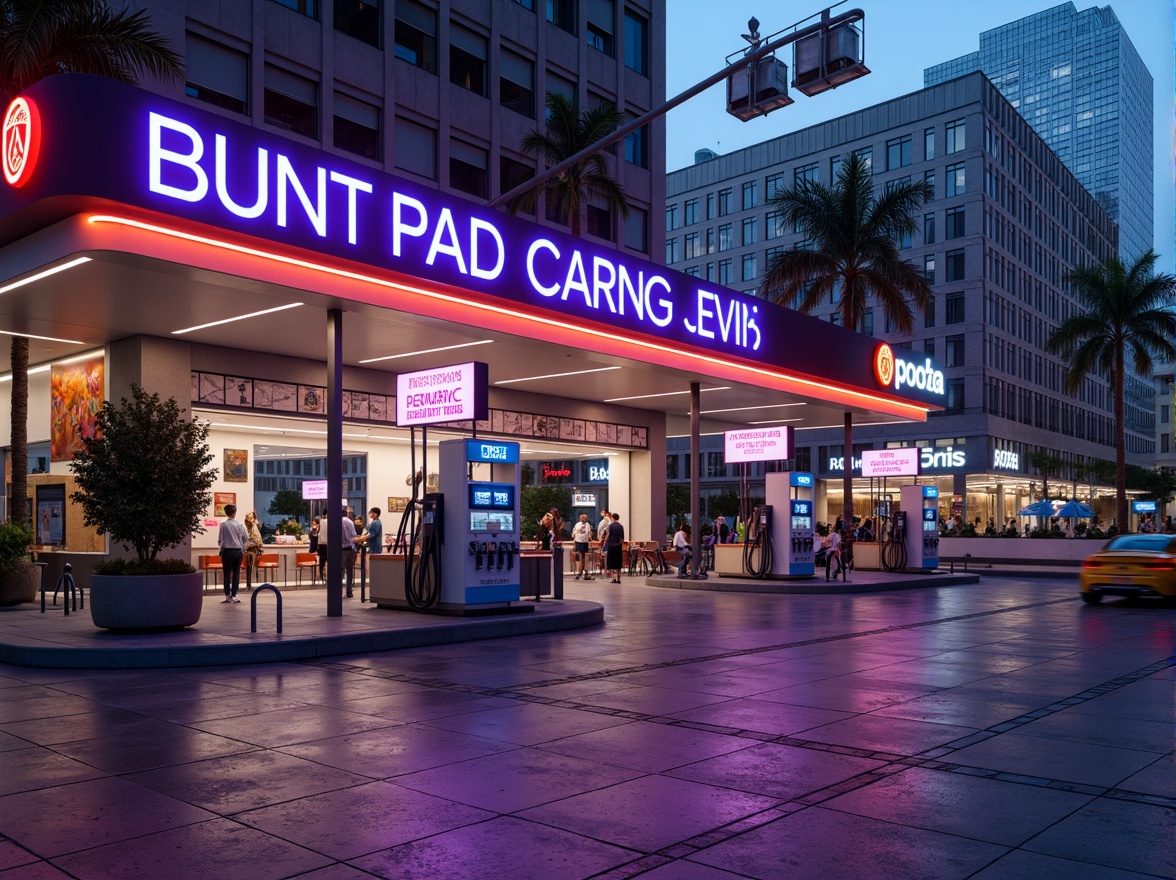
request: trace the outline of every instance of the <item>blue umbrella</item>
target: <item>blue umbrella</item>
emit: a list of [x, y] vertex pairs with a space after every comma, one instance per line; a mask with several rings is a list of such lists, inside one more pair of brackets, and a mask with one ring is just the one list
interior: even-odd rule
[[1043, 499], [1028, 506], [1018, 512], [1018, 516], [1054, 517], [1053, 502], [1047, 499]]
[[1075, 501], [1070, 501], [1059, 510], [1055, 515], [1060, 518], [1092, 518], [1093, 512], [1088, 506]]

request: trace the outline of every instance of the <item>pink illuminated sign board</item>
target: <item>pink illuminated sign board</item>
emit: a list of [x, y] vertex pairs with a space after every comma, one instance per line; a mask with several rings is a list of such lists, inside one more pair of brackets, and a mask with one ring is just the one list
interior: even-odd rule
[[920, 448], [895, 448], [880, 450], [866, 450], [861, 453], [862, 477], [881, 477], [916, 476], [920, 474]]
[[328, 482], [325, 480], [308, 480], [302, 482], [302, 498], [305, 500], [326, 500], [328, 497]]
[[488, 366], [484, 363], [473, 362], [398, 375], [396, 395], [397, 426], [425, 425], [445, 422], [483, 420], [487, 418]]
[[767, 428], [724, 432], [725, 463], [729, 464], [749, 462], [787, 460], [793, 457], [793, 430], [789, 425]]

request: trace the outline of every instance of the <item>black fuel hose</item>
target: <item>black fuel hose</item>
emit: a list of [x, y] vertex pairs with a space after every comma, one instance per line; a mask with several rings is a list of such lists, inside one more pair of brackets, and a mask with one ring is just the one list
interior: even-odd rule
[[[744, 572], [754, 579], [766, 579], [772, 570], [774, 561], [774, 551], [770, 531], [764, 528], [757, 531], [755, 538], [750, 537], [750, 528], [744, 542], [743, 565]], [[759, 549], [758, 560], [755, 553], [755, 549]]]

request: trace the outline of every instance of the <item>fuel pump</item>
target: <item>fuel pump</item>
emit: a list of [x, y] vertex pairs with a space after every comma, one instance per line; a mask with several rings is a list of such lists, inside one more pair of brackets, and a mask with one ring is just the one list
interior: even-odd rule
[[[520, 600], [520, 581], [518, 564], [520, 519], [519, 502], [519, 443], [495, 440], [456, 439], [444, 441], [439, 445], [441, 486], [446, 496], [445, 519], [449, 541], [443, 547], [446, 577], [441, 589], [440, 604], [443, 610], [458, 611], [502, 605]], [[533, 605], [511, 606], [513, 610], [531, 610]]]
[[899, 571], [905, 569], [907, 560], [906, 545], [907, 513], [904, 509], [893, 512], [890, 533], [881, 550], [881, 561], [885, 571]]
[[764, 579], [771, 573], [773, 564], [772, 523], [773, 508], [769, 505], [761, 505], [754, 508], [745, 536], [743, 565], [745, 573], [755, 578]]
[[[405, 559], [405, 598], [410, 607], [417, 611], [430, 608], [437, 600], [442, 582], [442, 548], [444, 544], [444, 495], [440, 493], [426, 493], [419, 503], [420, 518], [408, 543], [410, 550]], [[416, 559], [410, 549], [419, 545], [420, 556]]]
[[775, 472], [765, 476], [765, 499], [777, 515], [769, 528], [769, 541], [772, 546], [771, 560], [767, 564], [764, 574], [754, 576], [779, 578], [810, 577], [814, 575], [814, 534], [813, 527], [815, 478], [813, 474], [800, 472]]
[[908, 515], [905, 542], [907, 559], [905, 567], [915, 569], [933, 569], [938, 567], [938, 490], [937, 486], [910, 485], [901, 487], [902, 506]]

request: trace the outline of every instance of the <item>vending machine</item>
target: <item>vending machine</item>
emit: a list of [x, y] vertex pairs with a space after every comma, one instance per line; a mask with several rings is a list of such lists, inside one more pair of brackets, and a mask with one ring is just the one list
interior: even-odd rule
[[905, 542], [907, 554], [906, 567], [911, 570], [938, 568], [938, 555], [939, 537], [938, 528], [939, 510], [938, 490], [936, 486], [910, 485], [901, 487], [901, 501], [903, 510], [907, 513], [907, 524]]
[[456, 439], [440, 442], [440, 487], [445, 498], [444, 519], [443, 572], [439, 603], [442, 608], [481, 606], [487, 608], [520, 600], [519, 532], [520, 528], [519, 444], [507, 441]]
[[780, 578], [811, 577], [815, 573], [814, 508], [815, 479], [813, 473], [781, 472], [765, 474], [765, 500], [778, 512], [774, 518], [772, 534], [773, 560], [771, 576]]

